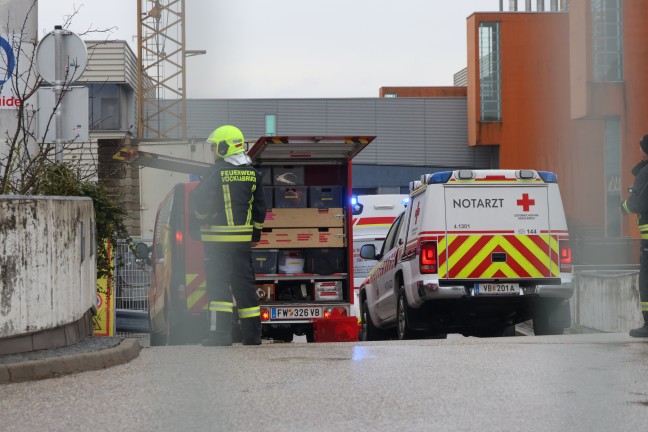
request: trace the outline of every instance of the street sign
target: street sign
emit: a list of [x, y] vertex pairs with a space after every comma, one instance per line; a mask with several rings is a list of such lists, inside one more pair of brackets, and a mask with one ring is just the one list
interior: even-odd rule
[[85, 44], [79, 36], [72, 32], [67, 30], [57, 29], [46, 35], [39, 43], [36, 49], [36, 66], [39, 73], [47, 83], [54, 84], [56, 80], [56, 31], [60, 32], [60, 52], [58, 54], [62, 60], [61, 80], [68, 84], [77, 80], [85, 70], [87, 63], [87, 49]]
[[52, 116], [55, 104], [56, 97], [55, 93], [51, 87], [40, 87], [37, 92], [39, 108], [38, 117], [38, 121], [39, 141], [45, 137], [45, 142], [52, 142], [57, 137], [66, 142], [84, 143], [88, 141], [88, 125], [89, 113], [88, 98], [89, 92], [87, 87], [75, 87], [68, 88], [65, 92], [65, 97], [61, 98], [59, 109], [66, 114], [61, 118], [61, 130], [57, 131], [57, 125]]

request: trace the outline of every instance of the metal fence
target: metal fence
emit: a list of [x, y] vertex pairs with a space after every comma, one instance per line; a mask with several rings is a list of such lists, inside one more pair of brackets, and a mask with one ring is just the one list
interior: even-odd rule
[[[151, 267], [144, 261], [136, 258], [126, 241], [120, 241], [114, 249], [115, 268], [114, 277], [114, 285], [116, 316], [116, 329], [118, 333], [125, 332], [148, 332], [148, 303], [147, 292], [150, 281], [150, 273]], [[153, 242], [150, 240], [137, 240], [150, 246]]]

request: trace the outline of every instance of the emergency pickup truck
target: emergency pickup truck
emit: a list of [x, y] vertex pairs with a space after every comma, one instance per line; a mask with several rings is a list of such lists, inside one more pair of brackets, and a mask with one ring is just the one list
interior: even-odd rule
[[360, 291], [363, 340], [377, 340], [396, 336], [400, 339], [443, 337], [449, 333], [458, 333], [468, 336], [514, 336], [514, 324], [533, 319], [535, 335], [560, 334], [570, 325], [569, 299], [573, 294], [571, 252], [567, 225], [555, 173], [530, 170], [457, 170], [424, 175], [421, 180], [410, 183], [410, 204], [392, 225], [380, 252], [371, 244], [362, 246], [360, 254], [363, 258], [379, 260], [362, 285]]

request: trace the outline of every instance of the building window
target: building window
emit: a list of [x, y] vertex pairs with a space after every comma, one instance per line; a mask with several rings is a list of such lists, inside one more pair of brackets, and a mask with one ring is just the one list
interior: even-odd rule
[[265, 132], [266, 136], [275, 136], [276, 134], [276, 115], [272, 114], [269, 114], [265, 115]]
[[621, 236], [621, 213], [619, 210], [619, 204], [621, 201], [621, 182], [620, 178], [621, 172], [621, 142], [620, 119], [617, 117], [610, 117], [605, 120], [605, 161], [606, 191], [606, 237], [617, 237]]
[[501, 121], [501, 73], [500, 44], [500, 24], [497, 22], [483, 22], [479, 24], [479, 68], [480, 90], [480, 105], [481, 121]]
[[593, 45], [592, 49], [593, 53], [593, 79], [598, 82], [615, 81], [623, 81], [623, 34], [622, 11], [622, 0], [592, 0], [592, 29], [593, 33], [592, 41]]

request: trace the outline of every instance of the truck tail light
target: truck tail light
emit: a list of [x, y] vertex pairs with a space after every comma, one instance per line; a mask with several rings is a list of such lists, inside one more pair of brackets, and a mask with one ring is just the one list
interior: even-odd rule
[[438, 269], [437, 248], [437, 244], [436, 240], [431, 242], [425, 242], [421, 244], [420, 249], [419, 255], [420, 263], [420, 274], [433, 273], [437, 273]]
[[559, 240], [559, 248], [560, 270], [562, 272], [572, 272], [572, 253], [569, 240]]
[[269, 310], [265, 308], [260, 308], [260, 317], [261, 321], [265, 321], [269, 320], [270, 316]]
[[342, 307], [332, 307], [328, 308], [324, 308], [324, 318], [334, 318], [345, 317], [347, 316], [347, 312], [346, 308]]
[[178, 245], [182, 245], [183, 241], [183, 235], [182, 231], [177, 231], [175, 234], [175, 238], [177, 246]]

